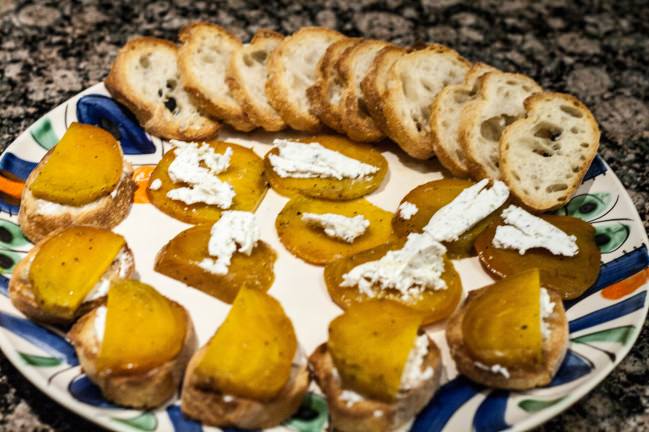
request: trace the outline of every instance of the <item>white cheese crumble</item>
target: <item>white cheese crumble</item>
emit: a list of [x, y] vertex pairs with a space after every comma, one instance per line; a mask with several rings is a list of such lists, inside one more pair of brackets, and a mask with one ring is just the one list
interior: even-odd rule
[[410, 220], [418, 211], [419, 210], [417, 206], [413, 203], [406, 201], [405, 200], [398, 208], [398, 213], [401, 219], [406, 220]]
[[204, 258], [199, 264], [200, 267], [212, 273], [219, 275], [227, 275], [233, 254], [238, 251], [249, 256], [260, 238], [260, 230], [254, 214], [250, 212], [240, 211], [227, 211], [222, 213], [221, 218], [211, 227], [211, 234], [208, 245], [208, 252], [210, 256], [215, 258]]
[[342, 287], [349, 287], [358, 286], [359, 291], [369, 297], [375, 297], [380, 294], [380, 290], [394, 289], [400, 293], [402, 299], [406, 300], [420, 296], [423, 291], [428, 288], [435, 290], [445, 289], [446, 285], [442, 278], [442, 274], [444, 270], [444, 256], [446, 248], [427, 234], [411, 233], [402, 249], [389, 251], [381, 259], [361, 264], [343, 275]]
[[383, 416], [383, 411], [379, 410], [374, 410], [373, 413], [373, 417], [378, 418]]
[[510, 374], [507, 368], [502, 366], [498, 364], [496, 364], [489, 366], [477, 361], [473, 364], [480, 369], [490, 372], [494, 374], [499, 374], [503, 376], [504, 378], [508, 379], [510, 378]]
[[154, 191], [160, 189], [162, 185], [162, 181], [159, 179], [154, 179], [149, 186], [149, 189]]
[[330, 237], [339, 239], [351, 244], [355, 239], [365, 233], [371, 223], [362, 215], [357, 215], [353, 217], [347, 217], [342, 215], [330, 213], [320, 214], [308, 213], [304, 213], [301, 218], [305, 222], [312, 225], [323, 228], [326, 235]]
[[509, 189], [502, 181], [494, 181], [492, 188], [486, 188], [490, 180], [484, 179], [474, 185], [463, 190], [453, 201], [441, 208], [433, 215], [423, 230], [428, 233], [436, 240], [442, 242], [455, 241], [464, 233], [505, 203], [509, 196]]
[[278, 150], [278, 155], [270, 154], [269, 159], [274, 171], [281, 177], [304, 178], [334, 178], [340, 180], [345, 178], [358, 179], [376, 173], [379, 169], [372, 165], [364, 163], [327, 148], [317, 143], [303, 143], [280, 139], [276, 139], [272, 142]]
[[416, 387], [422, 382], [428, 380], [433, 376], [434, 370], [429, 366], [422, 371], [422, 366], [424, 362], [425, 358], [428, 353], [428, 348], [429, 340], [427, 335], [424, 334], [417, 337], [414, 346], [409, 355], [402, 374], [400, 388], [402, 391], [406, 391]]
[[527, 250], [535, 248], [543, 248], [549, 251], [554, 255], [573, 256], [579, 252], [575, 235], [569, 235], [545, 220], [531, 214], [519, 207], [511, 205], [502, 212], [503, 221], [508, 225], [498, 226], [492, 242], [493, 246], [497, 248], [518, 250], [521, 255], [525, 254]]
[[234, 396], [228, 394], [224, 394], [223, 397], [223, 401], [227, 403], [234, 401]]
[[230, 184], [221, 180], [216, 176], [228, 169], [233, 150], [228, 147], [224, 154], [216, 153], [212, 147], [206, 143], [201, 144], [190, 142], [184, 142], [172, 140], [171, 143], [176, 146], [175, 157], [169, 166], [168, 173], [171, 180], [175, 183], [183, 183], [189, 185], [187, 186], [173, 189], [167, 192], [167, 197], [173, 200], [181, 201], [187, 204], [203, 203], [225, 209], [229, 208], [236, 193]]
[[110, 287], [111, 281], [117, 278], [125, 278], [127, 271], [133, 264], [133, 259], [132, 255], [127, 253], [123, 248], [115, 258], [109, 268], [102, 277], [95, 285], [91, 291], [87, 294], [83, 301], [83, 302], [87, 302], [95, 300], [106, 295]]
[[349, 407], [350, 407], [363, 400], [363, 396], [357, 393], [352, 390], [343, 389], [340, 396], [340, 399], [345, 402], [345, 404]]
[[94, 330], [97, 340], [100, 345], [103, 340], [105, 329], [106, 316], [107, 310], [106, 306], [100, 306], [95, 313], [95, 319], [93, 325]]
[[552, 314], [554, 312], [555, 304], [552, 300], [548, 292], [545, 288], [541, 288], [540, 301], [540, 307], [541, 311], [540, 315], [541, 319], [541, 331], [543, 339], [545, 340], [549, 338], [551, 331], [550, 325], [546, 321]]

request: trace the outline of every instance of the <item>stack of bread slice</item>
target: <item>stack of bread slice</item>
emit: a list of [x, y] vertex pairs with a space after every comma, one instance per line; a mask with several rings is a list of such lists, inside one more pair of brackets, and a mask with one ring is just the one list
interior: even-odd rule
[[328, 28], [306, 27], [286, 37], [269, 30], [259, 30], [248, 44], [244, 44], [234, 35], [218, 25], [200, 22], [189, 25], [180, 31], [180, 46], [159, 39], [139, 38], [130, 41], [120, 52], [105, 84], [113, 96], [131, 109], [148, 132], [166, 139], [199, 140], [214, 137], [222, 122], [243, 133], [258, 128], [274, 133], [287, 127], [300, 131], [314, 133], [331, 129], [355, 141], [376, 142], [389, 138], [411, 157], [424, 160], [434, 157], [453, 175], [460, 177], [502, 179], [509, 185], [518, 201], [532, 211], [547, 211], [565, 204], [580, 183], [599, 146], [599, 129], [589, 109], [571, 96], [545, 92], [533, 79], [518, 73], [503, 72], [484, 64], [472, 64], [451, 48], [436, 44], [411, 49], [372, 39], [350, 38]]

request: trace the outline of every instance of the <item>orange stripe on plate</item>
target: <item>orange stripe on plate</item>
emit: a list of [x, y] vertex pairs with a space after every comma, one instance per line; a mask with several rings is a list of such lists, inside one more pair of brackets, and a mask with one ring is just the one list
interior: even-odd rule
[[150, 176], [154, 169], [156, 165], [147, 165], [145, 166], [139, 166], [134, 169], [133, 178], [137, 185], [137, 188], [134, 195], [134, 203], [150, 203], [147, 194], [147, 189], [149, 182]]
[[645, 284], [649, 278], [649, 268], [647, 268], [633, 275], [628, 278], [607, 287], [602, 290], [602, 297], [613, 300], [619, 299], [633, 292]]
[[24, 188], [24, 183], [19, 181], [10, 180], [0, 175], [0, 192], [15, 198], [19, 200], [21, 197], [22, 192]]

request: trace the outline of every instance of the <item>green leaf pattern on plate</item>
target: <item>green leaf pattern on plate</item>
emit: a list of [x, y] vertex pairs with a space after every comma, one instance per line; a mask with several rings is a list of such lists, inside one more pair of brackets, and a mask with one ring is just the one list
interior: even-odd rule
[[49, 118], [45, 117], [35, 123], [30, 130], [30, 133], [32, 137], [40, 146], [46, 150], [48, 150], [55, 146], [59, 139], [54, 131], [53, 126]]
[[550, 406], [554, 405], [564, 399], [564, 397], [554, 399], [550, 400], [530, 399], [526, 399], [519, 402], [518, 404], [520, 408], [529, 413], [537, 412], [542, 410]]
[[158, 423], [156, 416], [152, 412], [146, 411], [134, 417], [130, 418], [126, 418], [110, 417], [113, 421], [127, 425], [138, 431], [154, 431], [157, 429]]
[[618, 222], [609, 222], [595, 225], [596, 234], [595, 237], [596, 242], [602, 253], [610, 253], [615, 251], [626, 242], [630, 234], [630, 225]]
[[324, 397], [315, 393], [310, 392], [305, 397], [300, 407], [293, 417], [283, 424], [290, 429], [300, 432], [319, 432], [323, 430], [328, 418], [328, 410], [327, 403]]
[[572, 216], [587, 221], [591, 221], [603, 215], [609, 208], [612, 203], [612, 198], [610, 193], [606, 192], [600, 192], [596, 193], [584, 194], [578, 195], [571, 199], [569, 203], [558, 211], [558, 214]]
[[28, 364], [35, 367], [53, 367], [58, 366], [62, 364], [62, 360], [58, 358], [49, 356], [44, 356], [26, 353], [22, 352], [18, 352], [21, 358]]
[[602, 330], [584, 335], [571, 339], [571, 342], [585, 344], [595, 342], [615, 342], [624, 345], [631, 337], [634, 333], [636, 327], [632, 325], [626, 325]]

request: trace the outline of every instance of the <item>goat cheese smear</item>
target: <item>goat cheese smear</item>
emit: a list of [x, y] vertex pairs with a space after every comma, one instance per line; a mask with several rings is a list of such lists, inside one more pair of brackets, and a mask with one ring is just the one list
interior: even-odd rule
[[208, 244], [208, 252], [210, 257], [203, 259], [198, 265], [207, 271], [217, 275], [223, 275], [227, 274], [234, 252], [240, 252], [249, 256], [253, 250], [260, 238], [260, 230], [254, 214], [250, 212], [240, 211], [227, 211], [222, 213], [221, 218], [211, 227], [211, 235]]
[[419, 210], [417, 206], [413, 203], [405, 201], [398, 207], [398, 213], [401, 219], [406, 220], [410, 220]]
[[322, 228], [327, 236], [345, 241], [350, 244], [357, 238], [365, 233], [369, 227], [370, 223], [363, 215], [357, 215], [353, 217], [349, 217], [332, 213], [319, 214], [311, 213], [303, 213], [301, 218], [305, 222], [310, 225]]
[[230, 184], [219, 179], [217, 175], [227, 170], [232, 154], [232, 149], [228, 147], [224, 154], [216, 153], [208, 143], [196, 143], [173, 140], [169, 142], [176, 147], [175, 158], [168, 167], [168, 173], [171, 180], [175, 183], [184, 183], [189, 186], [172, 189], [167, 192], [167, 197], [173, 200], [180, 201], [186, 204], [204, 203], [210, 205], [215, 205], [223, 210], [231, 207], [235, 192]]
[[484, 179], [474, 185], [463, 190], [453, 201], [441, 208], [433, 215], [424, 229], [434, 239], [440, 242], [456, 241], [463, 234], [504, 204], [509, 196], [509, 190], [505, 183], [498, 181], [494, 181], [492, 186], [488, 189], [489, 179]]
[[334, 178], [340, 180], [347, 178], [352, 179], [357, 179], [371, 175], [380, 170], [376, 167], [359, 161], [327, 148], [318, 143], [303, 143], [282, 139], [276, 139], [272, 142], [278, 150], [278, 154], [270, 154], [269, 159], [274, 171], [282, 178]]
[[99, 281], [95, 285], [91, 291], [87, 294], [83, 301], [84, 302], [92, 301], [104, 296], [107, 295], [108, 291], [113, 280], [119, 278], [126, 278], [127, 270], [133, 265], [133, 257], [122, 248], [117, 255], [107, 270]]
[[549, 251], [554, 255], [575, 256], [579, 250], [575, 235], [569, 235], [545, 220], [533, 215], [519, 207], [511, 205], [502, 212], [503, 219], [506, 225], [497, 226], [495, 235], [492, 241], [493, 246], [497, 248], [518, 250], [521, 255], [525, 254], [527, 250], [535, 248], [543, 248]]
[[103, 305], [96, 309], [95, 315], [95, 319], [93, 325], [96, 337], [100, 344], [103, 340], [105, 329], [106, 316], [107, 310], [106, 306]]

